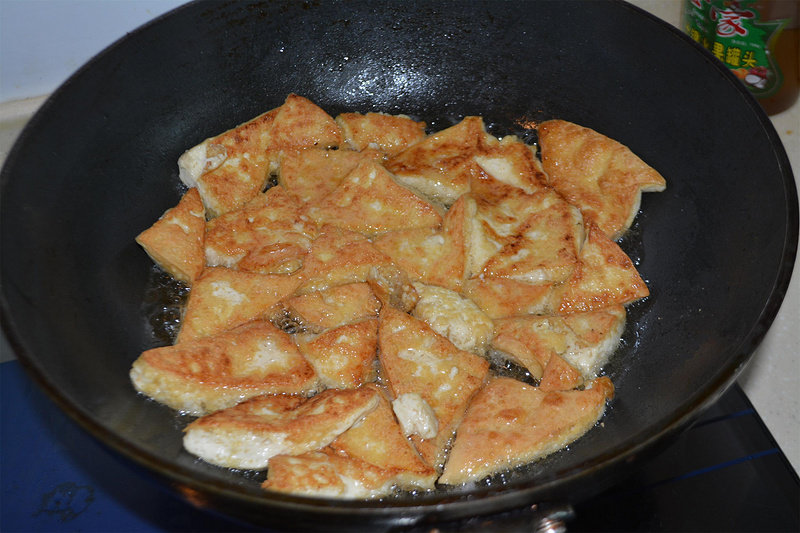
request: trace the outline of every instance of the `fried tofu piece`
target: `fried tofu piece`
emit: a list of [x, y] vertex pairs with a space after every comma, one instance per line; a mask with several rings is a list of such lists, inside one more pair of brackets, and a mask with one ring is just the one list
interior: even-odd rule
[[414, 308], [418, 300], [418, 296], [415, 289], [406, 272], [393, 264], [378, 265], [371, 268], [367, 277], [367, 282], [375, 295], [380, 302], [382, 307], [392, 307], [404, 312], [409, 312]]
[[308, 252], [307, 248], [300, 244], [284, 243], [267, 244], [250, 250], [236, 265], [236, 269], [243, 271], [265, 274], [291, 274], [296, 272], [302, 267], [304, 259]]
[[447, 485], [457, 485], [479, 480], [487, 476], [537, 460], [559, 450], [578, 439], [602, 417], [607, 402], [613, 395], [613, 387], [607, 378], [600, 378], [588, 384], [585, 390], [555, 391], [544, 391], [510, 378], [499, 377], [494, 379], [475, 396], [459, 428], [442, 475], [437, 482]]
[[318, 451], [307, 452], [301, 455], [279, 455], [270, 459], [267, 478], [262, 484], [263, 489], [294, 494], [352, 500], [377, 498], [391, 494], [396, 481], [397, 474], [393, 471], [379, 468], [366, 462], [329, 448], [324, 448]]
[[306, 333], [296, 335], [295, 340], [300, 350], [315, 369], [322, 385], [328, 388], [352, 389], [375, 380], [378, 341], [377, 337], [378, 327], [377, 319], [373, 318], [333, 328], [318, 335]]
[[563, 120], [550, 120], [539, 125], [538, 132], [543, 167], [549, 178], [549, 183], [571, 203], [581, 209], [585, 218], [594, 222], [610, 239], [617, 239], [629, 228], [639, 209], [642, 191], [664, 191], [667, 182], [659, 173], [647, 165], [626, 146], [595, 131]]
[[264, 151], [264, 147], [269, 143], [269, 137], [279, 107], [260, 115], [238, 126], [219, 135], [207, 139], [183, 153], [178, 160], [179, 174], [181, 181], [189, 187], [197, 187], [208, 215], [213, 217], [238, 208], [260, 192], [266, 181], [269, 170], [269, 160]]
[[308, 217], [319, 224], [331, 224], [370, 236], [398, 229], [422, 227], [437, 227], [441, 225], [442, 217], [435, 207], [412, 191], [396, 182], [391, 174], [382, 165], [370, 160], [364, 160], [349, 173], [332, 192], [323, 198], [307, 205], [305, 212]]
[[494, 334], [494, 325], [491, 319], [473, 302], [454, 291], [441, 287], [419, 283], [413, 284], [420, 297], [412, 313], [414, 317], [423, 321], [439, 334], [445, 337], [459, 349], [483, 356]]
[[479, 154], [474, 156], [475, 161], [485, 173], [502, 182], [521, 189], [525, 192], [530, 194], [547, 187], [547, 177], [535, 152], [535, 147], [524, 144], [515, 136], [504, 136], [499, 143], [488, 147]]
[[544, 391], [552, 391], [571, 390], [583, 385], [584, 381], [581, 372], [561, 357], [559, 355], [553, 354], [548, 361], [539, 384], [539, 390]]
[[476, 225], [471, 235], [470, 252], [470, 275], [474, 277], [481, 274], [493, 277], [509, 277], [531, 283], [564, 281], [573, 271], [577, 262], [577, 256], [585, 238], [582, 215], [579, 210], [565, 201], [560, 195], [548, 186], [540, 185], [531, 193], [513, 185], [503, 182], [484, 172], [473, 174], [470, 195], [476, 202]]
[[270, 160], [273, 164], [277, 161], [280, 151], [312, 146], [325, 148], [338, 147], [344, 142], [341, 130], [332, 117], [318, 106], [306, 98], [291, 93], [278, 110], [266, 149]]
[[442, 228], [418, 228], [393, 231], [374, 238], [374, 245], [407, 272], [412, 280], [459, 290], [467, 274], [467, 245], [471, 223], [469, 211], [470, 205], [467, 197], [463, 196], [457, 200], [444, 216]]
[[289, 298], [283, 302], [283, 309], [286, 316], [281, 319], [297, 325], [302, 329], [314, 333], [320, 333], [325, 330], [369, 318], [377, 317], [381, 305], [367, 282], [358, 282], [336, 286], [320, 291], [300, 295]]
[[437, 474], [434, 469], [424, 463], [409, 441], [402, 434], [388, 401], [383, 394], [379, 394], [380, 400], [376, 408], [343, 433], [326, 448], [296, 456], [281, 455], [270, 458], [267, 479], [261, 486], [265, 489], [306, 495], [348, 499], [369, 499], [388, 495], [396, 489], [415, 490], [421, 489], [426, 490], [433, 489]]
[[378, 467], [395, 473], [395, 484], [402, 489], [432, 489], [437, 475], [434, 469], [425, 463], [405, 435], [393, 413], [393, 408], [384, 394], [380, 394], [380, 401], [376, 408], [331, 443], [331, 448], [337, 451], [362, 460]]
[[281, 331], [267, 321], [249, 323], [219, 335], [144, 351], [134, 363], [130, 372], [131, 380], [138, 391], [161, 403], [188, 414], [201, 415], [229, 407], [251, 397], [269, 393], [309, 393], [316, 388], [317, 378], [312, 367], [304, 358], [289, 335]]
[[425, 461], [436, 469], [444, 462], [446, 447], [461, 420], [471, 397], [484, 383], [488, 375], [489, 363], [484, 359], [471, 353], [460, 350], [422, 321], [390, 307], [381, 309], [379, 332], [379, 359], [393, 395], [397, 397], [407, 393], [418, 393], [433, 410], [438, 421], [438, 432], [435, 437], [423, 439], [413, 434], [412, 440]]
[[470, 176], [480, 168], [473, 158], [487, 145], [498, 141], [487, 134], [481, 117], [471, 116], [444, 130], [430, 135], [388, 160], [385, 164], [386, 168], [393, 173], [399, 182], [419, 192], [431, 200], [449, 207], [463, 194], [470, 191]]
[[569, 278], [561, 283], [546, 282], [534, 284], [511, 278], [478, 277], [467, 281], [462, 292], [473, 301], [492, 319], [498, 319], [532, 314], [549, 315], [565, 315], [602, 309], [621, 304], [625, 305], [649, 295], [649, 290], [627, 255], [597, 227], [590, 223], [587, 228], [587, 237], [579, 254], [577, 265]]
[[406, 148], [424, 138], [425, 134], [426, 122], [416, 121], [405, 115], [393, 115], [371, 112], [364, 114], [351, 112], [338, 115], [335, 120], [341, 128], [346, 143], [355, 150], [361, 151], [370, 148], [374, 148], [389, 156], [393, 156], [401, 152]]
[[184, 342], [216, 334], [250, 321], [269, 317], [275, 304], [295, 291], [301, 281], [297, 276], [243, 272], [221, 267], [211, 267], [206, 269], [194, 284], [189, 296], [177, 342]]
[[306, 98], [291, 93], [282, 105], [219, 135], [206, 140], [184, 153], [178, 161], [181, 180], [189, 187], [197, 187], [209, 215], [214, 217], [239, 208], [261, 191], [282, 150], [311, 146], [327, 147], [338, 146], [342, 141], [342, 134], [332, 117]]
[[467, 199], [469, 227], [467, 270], [467, 277], [479, 276], [489, 259], [501, 251], [518, 233], [526, 218], [535, 212], [535, 208], [542, 202], [532, 202], [532, 197], [522, 189], [499, 180], [480, 169], [472, 174], [470, 181], [471, 192], [463, 197]]
[[313, 241], [309, 252], [304, 260], [303, 268], [297, 274], [304, 279], [297, 293], [304, 294], [327, 289], [339, 285], [360, 282], [366, 282], [370, 271], [374, 266], [392, 265], [391, 259], [380, 251], [363, 235], [331, 225], [324, 225], [318, 237]]
[[149, 228], [138, 235], [136, 241], [159, 267], [178, 280], [191, 284], [200, 274], [205, 266], [205, 259], [203, 250], [205, 229], [205, 212], [200, 196], [195, 187], [187, 191], [176, 206], [168, 210]]
[[183, 441], [185, 449], [209, 463], [224, 467], [246, 469], [265, 469], [271, 457], [282, 454], [297, 455], [325, 447], [378, 405], [379, 399], [377, 390], [367, 388], [345, 390], [328, 389], [309, 399], [286, 395], [266, 395], [252, 398], [235, 406], [201, 417], [187, 426]]
[[593, 378], [617, 347], [625, 326], [626, 312], [623, 306], [618, 305], [594, 311], [563, 316], [526, 316], [496, 320], [495, 325], [495, 336], [491, 342], [492, 347], [513, 361], [529, 370], [533, 378], [541, 378], [550, 359], [554, 354], [560, 356], [577, 369], [587, 379]]
[[563, 283], [555, 287], [551, 296], [553, 314], [560, 314], [564, 315], [579, 312], [586, 312], [622, 304], [628, 304], [648, 296], [649, 290], [630, 259], [621, 248], [596, 226], [590, 222], [587, 228], [587, 238], [580, 252], [578, 265], [570, 278]]
[[509, 278], [476, 277], [469, 280], [464, 284], [462, 294], [471, 300], [492, 320], [525, 315], [548, 314], [552, 311], [552, 298], [553, 284], [549, 282], [534, 284]]
[[297, 269], [302, 265], [302, 260], [317, 232], [317, 225], [302, 216], [298, 205], [281, 186], [276, 186], [258, 194], [240, 209], [226, 213], [209, 221], [206, 226], [205, 247], [205, 256], [207, 265], [234, 268], [246, 257], [252, 256], [245, 266], [263, 273], [274, 271], [283, 273]]
[[314, 147], [294, 150], [286, 150], [281, 153], [278, 166], [278, 183], [285, 188], [289, 195], [297, 201], [303, 204], [316, 202], [331, 193], [352, 170], [362, 161], [367, 159], [379, 162], [383, 161], [383, 156], [379, 151], [368, 149], [361, 152], [341, 149], [333, 150]]
[[522, 219], [522, 224], [516, 228], [514, 235], [508, 238], [505, 245], [494, 255], [488, 259], [482, 270], [483, 275], [491, 277], [506, 277], [532, 283], [552, 282], [556, 283], [564, 281], [571, 276], [577, 266], [579, 253], [584, 241], [583, 221], [579, 210], [566, 202], [557, 194], [549, 190], [543, 190], [528, 196], [530, 212]]

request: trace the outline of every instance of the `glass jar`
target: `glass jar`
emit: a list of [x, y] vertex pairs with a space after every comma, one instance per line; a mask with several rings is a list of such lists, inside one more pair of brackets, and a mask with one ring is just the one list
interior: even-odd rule
[[800, 36], [798, 28], [800, 17], [800, 0], [685, 0], [682, 13], [682, 23], [687, 34], [706, 48], [735, 74], [758, 100], [768, 114], [776, 114], [792, 106], [800, 93]]

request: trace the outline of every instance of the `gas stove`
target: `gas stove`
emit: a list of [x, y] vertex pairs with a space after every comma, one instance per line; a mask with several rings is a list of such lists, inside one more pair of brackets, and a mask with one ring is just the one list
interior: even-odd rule
[[[741, 389], [735, 384], [693, 425], [663, 451], [640, 467], [622, 484], [578, 505], [553, 511], [558, 520], [538, 524], [544, 531], [800, 531], [800, 479]], [[25, 374], [17, 360], [0, 364], [0, 404], [2, 411], [0, 531], [118, 531], [141, 532], [176, 531], [257, 531], [250, 526], [203, 509], [195, 508], [153, 481], [147, 474], [88, 435], [56, 407]], [[437, 526], [436, 531], [531, 531], [530, 512], [503, 517]]]

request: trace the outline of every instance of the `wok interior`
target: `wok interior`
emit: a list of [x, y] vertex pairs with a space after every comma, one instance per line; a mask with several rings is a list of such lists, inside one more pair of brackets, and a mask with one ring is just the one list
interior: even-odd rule
[[[2, 179], [3, 294], [9, 332], [21, 355], [65, 404], [137, 459], [156, 459], [166, 475], [176, 472], [251, 496], [258, 491], [251, 479], [200, 463], [180, 448], [183, 420], [168, 409], [137, 396], [127, 378], [130, 365], [140, 352], [157, 345], [142, 302], [153, 276], [151, 261], [132, 239], [181, 197], [176, 158], [195, 143], [279, 105], [290, 91], [306, 96], [332, 115], [345, 111], [403, 113], [427, 121], [433, 131], [445, 128], [466, 115], [482, 115], [495, 135], [516, 134], [533, 141], [530, 123], [556, 117], [591, 127], [625, 144], [668, 179], [666, 192], [644, 196], [640, 215], [623, 244], [651, 289], [651, 297], [632, 306], [623, 343], [606, 368], [618, 391], [603, 423], [562, 453], [509, 477], [509, 488], [549, 490], [567, 475], [571, 483], [670, 428], [730, 382], [770, 324], [788, 281], [786, 252], [792, 241], [787, 203], [787, 176], [763, 117], [736, 83], [676, 31], [629, 6], [618, 2], [446, 3], [327, 2], [322, 4], [200, 4], [186, 6], [130, 35], [82, 69], [45, 104], [11, 154]], [[457, 491], [456, 500], [470, 491], [486, 492], [487, 485]]]

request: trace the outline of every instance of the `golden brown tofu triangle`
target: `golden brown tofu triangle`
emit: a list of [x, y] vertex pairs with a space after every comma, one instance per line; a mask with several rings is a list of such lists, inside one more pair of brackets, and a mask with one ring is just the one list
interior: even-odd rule
[[584, 390], [558, 391], [545, 391], [510, 378], [494, 379], [475, 396], [459, 428], [439, 483], [450, 485], [457, 485], [479, 480], [487, 476], [531, 462], [559, 450], [579, 438], [594, 425], [604, 412], [606, 401], [613, 396], [613, 387], [607, 377], [599, 378], [588, 384]]
[[[389, 399], [381, 392], [378, 406], [371, 412], [332, 442], [331, 447], [336, 450], [365, 461], [382, 469], [397, 473], [397, 484], [401, 489], [419, 488], [432, 489], [436, 476], [435, 470], [425, 463], [411, 443], [404, 434], [395, 416]], [[373, 384], [366, 387], [375, 387]]]
[[376, 379], [377, 340], [377, 319], [373, 318], [336, 327], [318, 335], [305, 333], [296, 335], [295, 339], [301, 351], [314, 368], [322, 385], [328, 388], [353, 389]]
[[[281, 186], [275, 186], [257, 195], [241, 208], [212, 219], [206, 224], [205, 255], [208, 266], [222, 266], [266, 273], [289, 273], [300, 268], [302, 260], [317, 232], [317, 226], [302, 215], [298, 205]], [[241, 261], [248, 259], [242, 268]]]
[[377, 266], [392, 265], [391, 259], [380, 251], [364, 235], [331, 225], [326, 225], [321, 228], [319, 236], [312, 243], [309, 253], [305, 258], [303, 267], [297, 274], [302, 280], [297, 293], [305, 294], [330, 288], [339, 285], [367, 281], [370, 270]]
[[386, 233], [375, 238], [374, 245], [408, 273], [412, 280], [459, 290], [466, 276], [467, 254], [467, 241], [471, 223], [468, 212], [467, 197], [463, 196], [457, 200], [444, 216], [442, 228], [416, 228], [399, 230]]
[[266, 395], [252, 398], [235, 406], [201, 417], [187, 426], [184, 437], [184, 445], [188, 451], [213, 464], [233, 468], [264, 469], [272, 456], [284, 454], [297, 455], [325, 447], [378, 405], [378, 392], [369, 388], [345, 390], [328, 389], [309, 399], [283, 395]]
[[563, 283], [555, 287], [551, 296], [553, 313], [564, 315], [580, 312], [586, 312], [605, 308], [620, 304], [628, 304], [648, 296], [649, 290], [630, 259], [621, 248], [596, 226], [590, 223], [587, 227], [587, 238], [581, 250], [578, 264], [572, 276]]
[[628, 148], [620, 143], [593, 130], [562, 120], [550, 120], [539, 125], [538, 132], [543, 167], [549, 178], [549, 183], [570, 202], [580, 208], [586, 218], [592, 221], [611, 239], [617, 239], [629, 228], [639, 208], [642, 191], [663, 191], [667, 183], [660, 174], [646, 164]]
[[207, 210], [211, 216], [217, 216], [241, 207], [263, 189], [269, 174], [273, 170], [282, 151], [312, 146], [325, 147], [338, 146], [342, 141], [341, 131], [333, 119], [311, 101], [295, 94], [290, 94], [282, 105], [218, 136], [207, 139], [183, 154], [179, 160], [180, 178], [189, 186], [197, 186]]
[[489, 143], [483, 147], [479, 154], [474, 156], [474, 160], [481, 168], [482, 172], [503, 183], [521, 189], [525, 192], [530, 194], [547, 187], [547, 177], [538, 158], [535, 153], [535, 147], [527, 145], [514, 136], [505, 136], [497, 143]]
[[380, 303], [367, 282], [355, 282], [331, 287], [324, 290], [303, 294], [286, 299], [283, 303], [282, 316], [276, 316], [276, 320], [312, 333], [322, 333], [323, 331], [368, 318], [377, 317], [380, 307]]
[[327, 447], [316, 451], [307, 452], [300, 455], [279, 455], [270, 459], [267, 478], [262, 484], [262, 488], [274, 491], [311, 496], [341, 499], [372, 499], [389, 495], [396, 483], [396, 472], [379, 468], [369, 463]]
[[302, 281], [297, 275], [263, 274], [238, 271], [222, 267], [211, 267], [206, 269], [193, 286], [188, 299], [177, 342], [184, 342], [213, 335], [253, 320], [267, 318], [272, 315], [274, 306], [281, 300], [294, 292]]
[[438, 334], [425, 323], [405, 313], [388, 307], [381, 310], [379, 330], [379, 357], [385, 377], [394, 396], [398, 397], [404, 394], [418, 394], [432, 409], [438, 421], [438, 431], [435, 437], [423, 439], [415, 435], [411, 437], [424, 460], [436, 469], [443, 463], [447, 444], [455, 431], [473, 394], [483, 385], [488, 375], [488, 361], [471, 353], [460, 350], [444, 337]]
[[[517, 217], [518, 225], [511, 223], [505, 225], [514, 226], [511, 234], [503, 238], [504, 245], [497, 253], [489, 257], [482, 270], [483, 275], [491, 277], [506, 277], [532, 283], [552, 282], [556, 283], [564, 281], [572, 275], [579, 261], [579, 255], [584, 239], [584, 227], [580, 212], [551, 190], [544, 189], [531, 195], [525, 195], [526, 210]], [[479, 208], [480, 216], [485, 219], [492, 219], [504, 218], [503, 210], [501, 206], [484, 206], [485, 210]]]
[[262, 485], [264, 489], [318, 496], [351, 499], [373, 498], [388, 495], [395, 489], [433, 489], [437, 473], [423, 462], [416, 451], [403, 434], [393, 414], [389, 401], [383, 394], [379, 392], [379, 403], [373, 410], [343, 433], [328, 446], [320, 450], [293, 456], [279, 455], [270, 459], [267, 479]]
[[168, 210], [149, 228], [138, 235], [135, 240], [161, 268], [176, 279], [191, 284], [201, 273], [205, 265], [204, 247], [205, 224], [205, 212], [200, 196], [196, 188], [191, 188], [182, 197], [176, 206]]
[[290, 196], [302, 204], [317, 202], [332, 192], [351, 171], [362, 161], [367, 159], [379, 162], [383, 160], [383, 156], [379, 151], [370, 149], [359, 151], [341, 149], [337, 150], [331, 150], [315, 147], [282, 151], [279, 159], [278, 170], [278, 183], [284, 187]]
[[353, 149], [361, 151], [370, 148], [374, 148], [389, 156], [395, 155], [425, 137], [426, 122], [416, 121], [404, 115], [393, 115], [371, 112], [364, 114], [350, 112], [337, 115], [336, 121], [342, 129], [345, 141]]
[[587, 236], [579, 255], [577, 263], [570, 277], [560, 283], [547, 282], [531, 283], [508, 277], [478, 277], [468, 280], [464, 286], [463, 293], [472, 300], [492, 319], [496, 319], [534, 314], [545, 315], [565, 315], [602, 309], [622, 304], [626, 305], [649, 295], [649, 290], [630, 259], [621, 248], [594, 225], [590, 223], [587, 228]]
[[495, 322], [495, 336], [491, 342], [493, 348], [505, 356], [529, 370], [535, 378], [541, 378], [551, 358], [557, 354], [577, 369], [588, 379], [593, 378], [617, 347], [625, 324], [626, 312], [622, 304], [593, 311], [562, 316], [541, 316], [533, 315], [502, 319]]
[[461, 122], [441, 131], [431, 134], [390, 159], [385, 164], [387, 169], [393, 173], [399, 182], [419, 192], [430, 200], [449, 207], [463, 194], [469, 191], [470, 176], [480, 168], [473, 158], [480, 153], [484, 146], [497, 141], [485, 132], [483, 121], [481, 117], [466, 117]]
[[396, 182], [393, 176], [382, 165], [370, 160], [364, 160], [357, 165], [339, 184], [330, 194], [306, 206], [305, 212], [308, 217], [319, 224], [330, 224], [370, 236], [398, 229], [421, 227], [438, 227], [442, 221], [441, 215], [434, 206], [410, 190]]
[[177, 410], [191, 414], [200, 415], [230, 407], [248, 398], [269, 393], [308, 393], [316, 388], [317, 378], [312, 367], [304, 358], [290, 337], [265, 320], [246, 324], [215, 336], [145, 351], [133, 364], [130, 375], [136, 389], [157, 401]]

